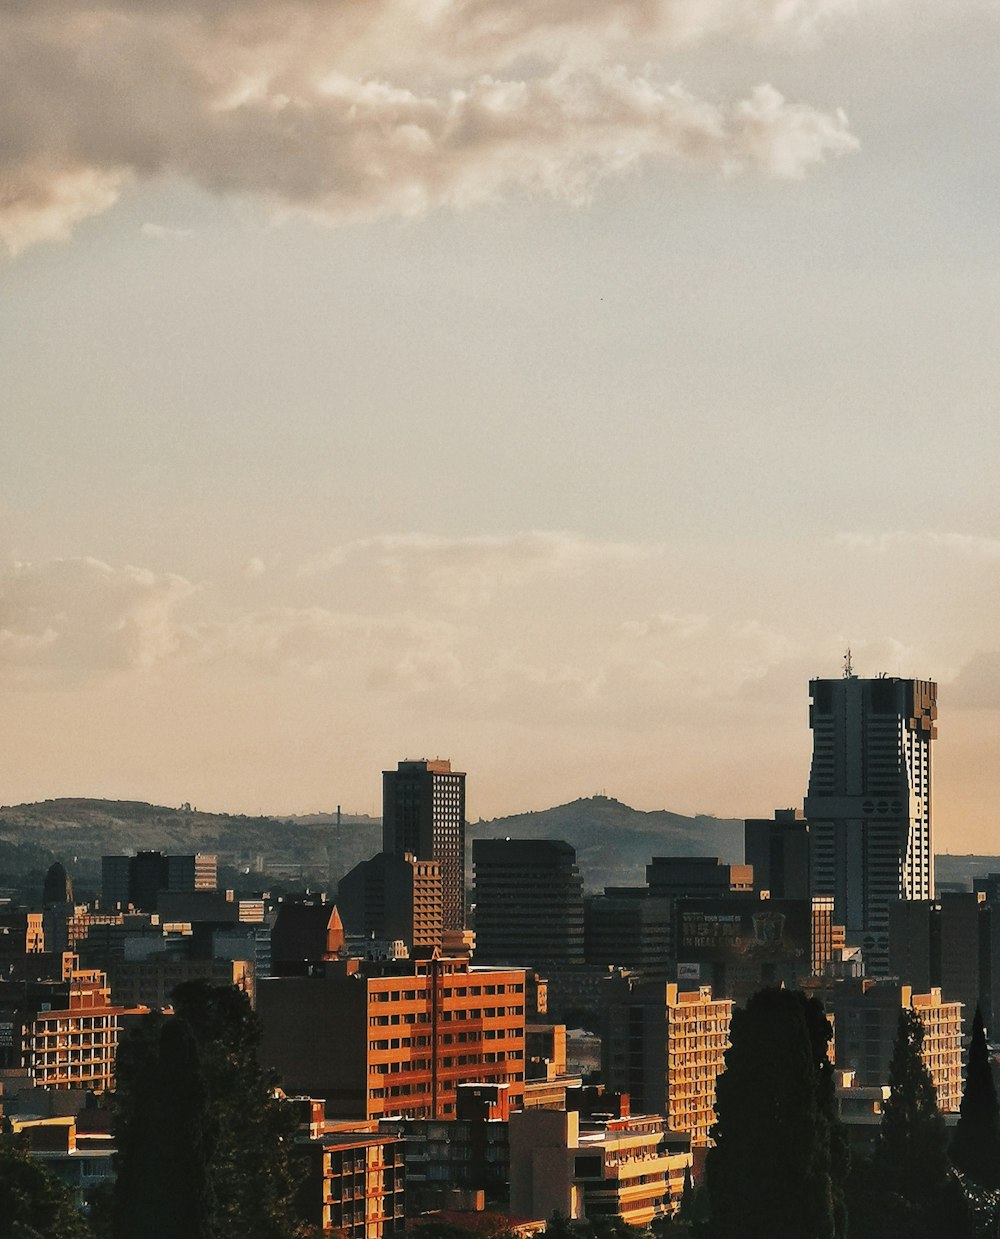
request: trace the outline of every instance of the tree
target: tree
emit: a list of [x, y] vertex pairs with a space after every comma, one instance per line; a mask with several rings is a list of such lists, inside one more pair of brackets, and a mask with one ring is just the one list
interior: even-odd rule
[[981, 1188], [1000, 1189], [1000, 1106], [992, 1073], [981, 1011], [978, 1005], [974, 1017], [967, 1062], [966, 1085], [960, 1109], [960, 1116], [951, 1144], [950, 1155], [953, 1165]]
[[74, 1205], [71, 1194], [64, 1184], [46, 1171], [42, 1165], [30, 1157], [26, 1141], [20, 1137], [7, 1134], [0, 1136], [0, 1239], [87, 1239], [90, 1232]]
[[889, 1072], [890, 1095], [883, 1108], [879, 1139], [874, 1159], [872, 1187], [877, 1199], [869, 1207], [869, 1226], [873, 1234], [906, 1234], [909, 1239], [935, 1239], [942, 1234], [957, 1239], [969, 1233], [971, 1224], [965, 1199], [948, 1159], [946, 1127], [937, 1106], [935, 1086], [921, 1055], [925, 1030], [918, 1014], [906, 1006], [901, 1009]]
[[[173, 992], [174, 1016], [148, 1016], [119, 1052], [116, 1126], [120, 1163], [115, 1205], [115, 1233], [120, 1239], [137, 1234], [175, 1239], [286, 1239], [295, 1231], [294, 1202], [300, 1170], [291, 1153], [296, 1124], [290, 1107], [275, 1098], [275, 1081], [258, 1066], [259, 1024], [245, 995], [233, 987], [216, 987], [200, 981], [182, 984]], [[170, 1223], [154, 1220], [152, 1206], [161, 1193], [179, 1190], [184, 1199], [164, 1214]], [[159, 1166], [173, 1168], [168, 1175]]]
[[717, 1081], [716, 1122], [711, 1132], [714, 1142], [705, 1162], [710, 1214], [707, 1232], [714, 1239], [836, 1239], [844, 1233], [843, 1187], [848, 1158], [834, 1110], [832, 1069], [826, 1051], [833, 1032], [817, 999], [782, 989], [765, 989], [753, 995], [745, 1007], [734, 1010], [725, 1070]]
[[127, 1239], [141, 1233], [145, 1239], [211, 1239], [212, 1206], [207, 1167], [212, 1150], [205, 1133], [209, 1123], [205, 1084], [200, 1067], [197, 1043], [187, 1023], [155, 1014], [123, 1045], [118, 1062], [118, 1112], [124, 1119], [118, 1126], [119, 1161], [113, 1220], [113, 1239]]

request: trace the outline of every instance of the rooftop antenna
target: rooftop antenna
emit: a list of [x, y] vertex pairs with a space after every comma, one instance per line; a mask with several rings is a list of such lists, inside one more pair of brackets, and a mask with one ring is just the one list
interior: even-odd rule
[[843, 678], [846, 679], [854, 678], [854, 674], [852, 662], [852, 655], [851, 648], [848, 647], [844, 656], [844, 661]]

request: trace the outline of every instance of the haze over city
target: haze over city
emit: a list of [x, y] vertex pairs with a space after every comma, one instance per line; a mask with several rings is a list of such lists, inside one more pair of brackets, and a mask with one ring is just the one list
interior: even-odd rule
[[918, 676], [940, 683], [935, 768], [936, 849], [993, 852], [1000, 781], [1000, 677], [996, 390], [1000, 390], [996, 4], [888, 0], [617, 0], [586, 5], [489, 0], [458, 3], [102, 5], [39, 0], [2, 17], [10, 105], [0, 120], [0, 355], [4, 441], [0, 631], [5, 803], [68, 795], [132, 798], [237, 812], [380, 811], [380, 770], [404, 756], [446, 756], [468, 774], [468, 815], [492, 817], [604, 791], [637, 807], [749, 817], [801, 802], [809, 770], [808, 678], [838, 675], [848, 645], [858, 674]]

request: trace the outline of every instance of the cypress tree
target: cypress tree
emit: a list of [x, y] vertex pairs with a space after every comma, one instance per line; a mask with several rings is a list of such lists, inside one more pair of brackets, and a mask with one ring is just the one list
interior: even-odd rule
[[818, 1001], [796, 992], [770, 988], [753, 995], [745, 1007], [734, 1010], [725, 1070], [717, 1081], [716, 1122], [711, 1133], [715, 1143], [707, 1155], [706, 1173], [710, 1212], [708, 1232], [712, 1239], [837, 1239], [843, 1232], [843, 1181], [847, 1157], [833, 1109], [833, 1076], [826, 1051], [832, 1031]]
[[1000, 1188], [1000, 1106], [990, 1065], [984, 1023], [978, 1005], [974, 1017], [967, 1062], [966, 1085], [960, 1109], [960, 1117], [953, 1136], [950, 1152], [952, 1163], [979, 1187], [990, 1189]]
[[879, 1218], [879, 1230], [888, 1237], [906, 1233], [909, 1239], [937, 1239], [941, 1236], [958, 1239], [970, 1233], [971, 1223], [965, 1199], [948, 1159], [946, 1127], [938, 1108], [935, 1087], [921, 1056], [924, 1034], [922, 1022], [916, 1012], [904, 1006], [900, 1012], [896, 1039], [889, 1071], [890, 1095], [883, 1109], [879, 1140], [874, 1160], [875, 1188], [878, 1194], [875, 1211]]

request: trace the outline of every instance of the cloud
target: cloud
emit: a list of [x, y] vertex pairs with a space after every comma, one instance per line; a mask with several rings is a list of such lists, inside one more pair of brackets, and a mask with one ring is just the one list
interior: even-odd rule
[[263, 559], [257, 556], [252, 556], [244, 563], [242, 571], [243, 576], [246, 581], [252, 581], [257, 579], [264, 575], [267, 570], [267, 566]]
[[856, 146], [843, 114], [787, 102], [771, 85], [760, 85], [741, 101], [700, 100], [652, 64], [666, 52], [710, 37], [755, 38], [807, 29], [850, 4], [829, 0], [455, 0], [373, 0], [363, 5], [324, 0], [181, 2], [122, 0], [82, 7], [67, 0], [7, 4], [0, 19], [0, 66], [7, 101], [0, 119], [0, 239], [12, 253], [41, 240], [63, 239], [83, 219], [106, 209], [132, 181], [175, 175], [216, 193], [260, 196], [279, 210], [304, 212], [326, 221], [418, 214], [437, 207], [466, 208], [515, 191], [542, 194], [574, 203], [586, 202], [604, 181], [651, 161], [682, 158], [707, 161], [730, 175], [754, 168], [779, 177], [800, 177], [812, 164]]
[[896, 531], [877, 534], [857, 533], [839, 533], [835, 540], [838, 545], [847, 549], [868, 551], [880, 554], [886, 554], [898, 550], [918, 549], [945, 552], [959, 557], [980, 560], [992, 560], [1000, 558], [1000, 539], [983, 536], [925, 530], [921, 531]]
[[193, 229], [179, 228], [162, 225], [154, 222], [146, 222], [140, 226], [140, 235], [153, 240], [171, 240], [186, 239], [193, 235]]
[[569, 533], [531, 532], [503, 537], [446, 538], [418, 533], [382, 536], [351, 541], [301, 566], [300, 577], [308, 578], [340, 572], [359, 573], [369, 580], [374, 576], [405, 598], [431, 597], [439, 604], [461, 608], [489, 605], [502, 591], [517, 590], [536, 580], [575, 579], [595, 570], [621, 568], [646, 562], [658, 556], [662, 549], [655, 545], [588, 540]]
[[0, 676], [28, 682], [55, 674], [73, 676], [150, 667], [180, 650], [185, 632], [176, 620], [176, 610], [195, 590], [184, 578], [171, 574], [160, 575], [132, 566], [117, 569], [94, 558], [53, 559], [37, 563], [12, 562], [0, 574]]

